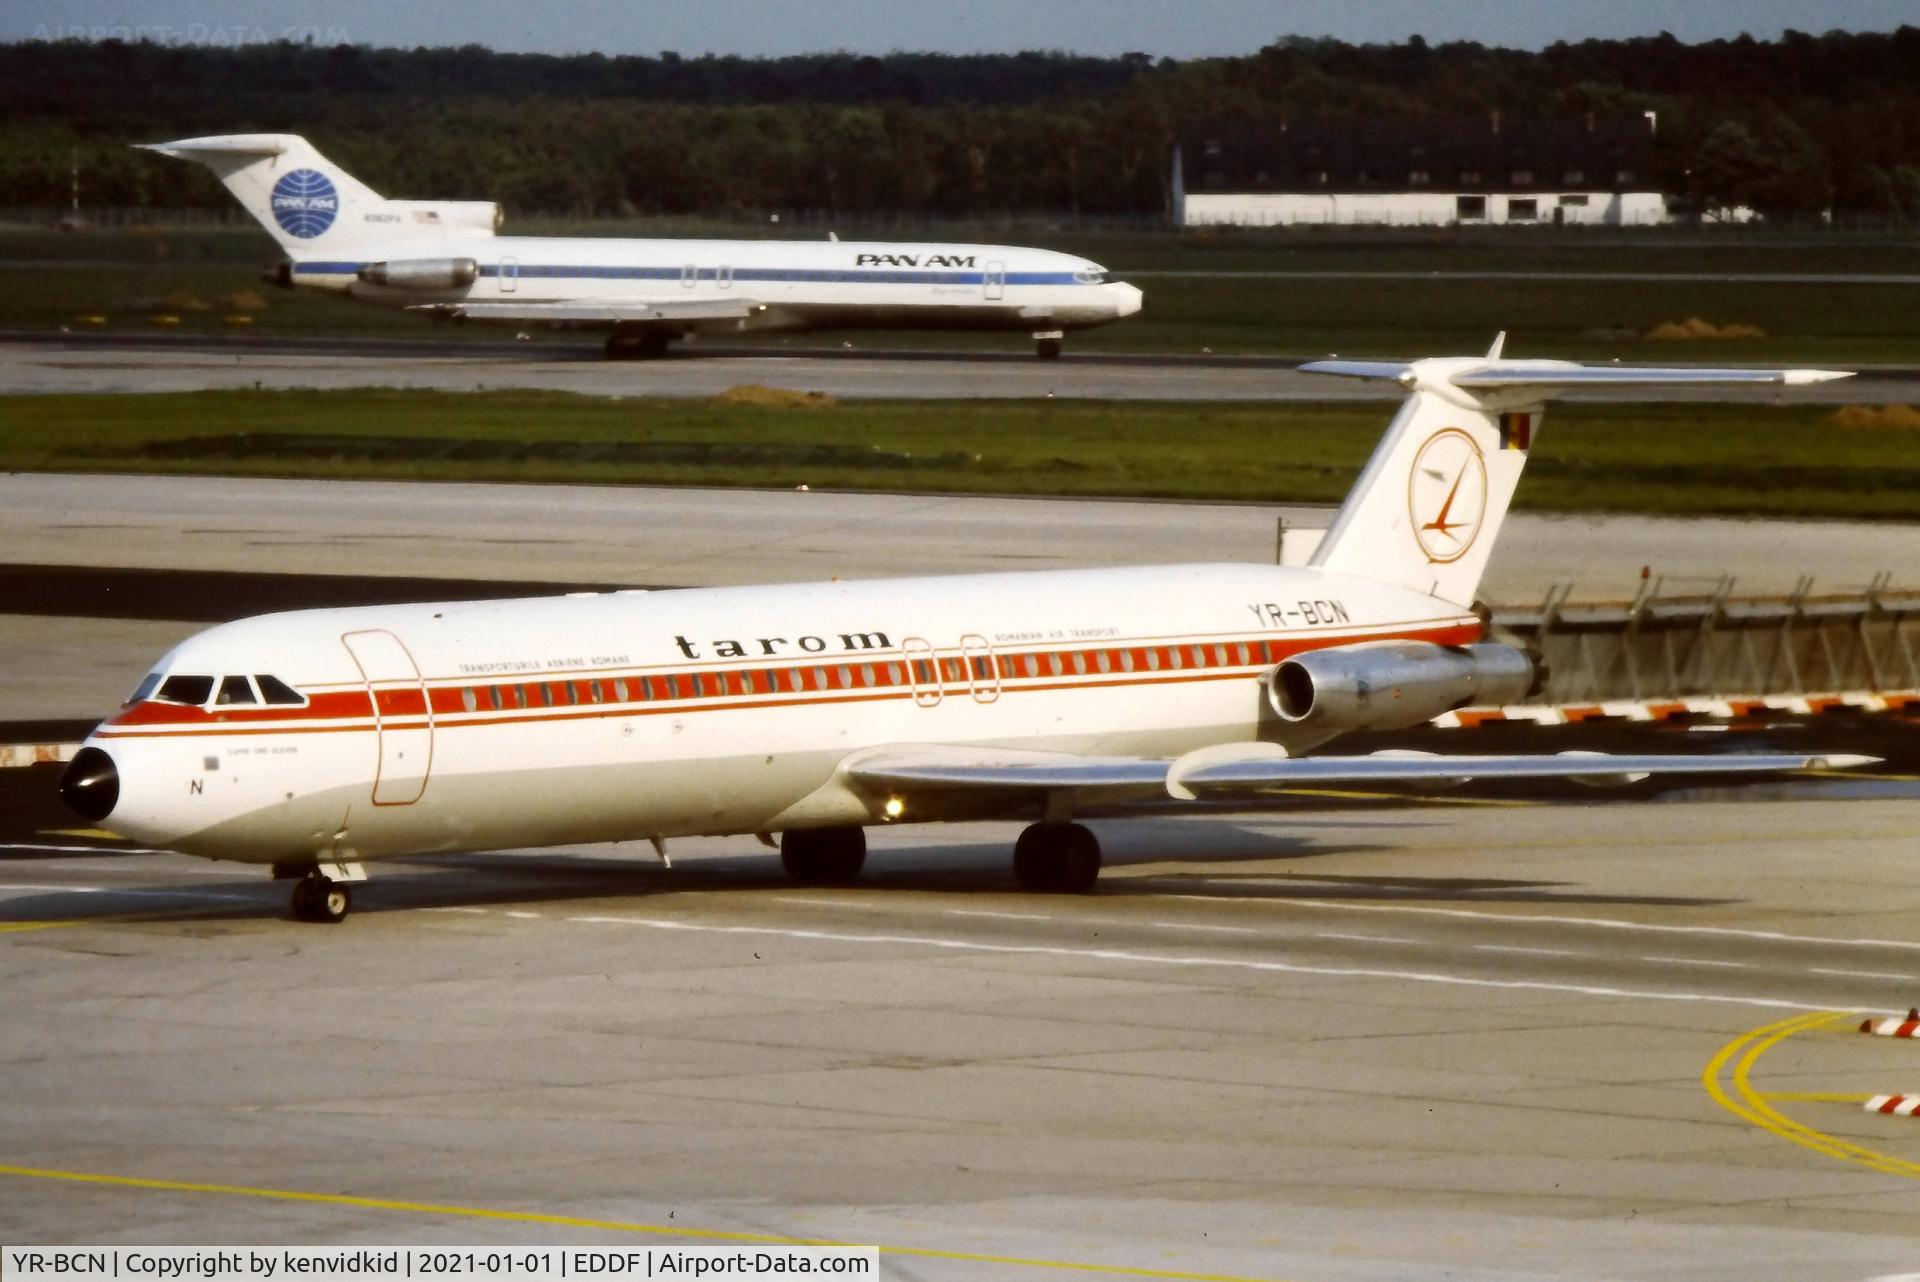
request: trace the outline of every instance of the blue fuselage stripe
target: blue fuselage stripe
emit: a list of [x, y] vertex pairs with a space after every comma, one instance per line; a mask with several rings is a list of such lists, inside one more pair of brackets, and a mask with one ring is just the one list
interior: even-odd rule
[[[735, 283], [817, 283], [850, 284], [984, 286], [989, 283], [989, 273], [975, 271], [832, 270], [826, 269], [740, 268], [725, 277]], [[719, 283], [723, 278], [718, 268], [702, 268], [690, 274], [682, 267], [647, 267], [519, 264], [511, 274], [522, 280], [589, 279]], [[1008, 285], [1068, 285], [1101, 283], [1080, 280], [1074, 271], [1051, 272], [1010, 272], [993, 275], [992, 280]], [[305, 276], [354, 276], [364, 264], [359, 262], [298, 262], [293, 265], [293, 274]], [[503, 275], [500, 264], [485, 264], [479, 267], [480, 277], [497, 279]]]

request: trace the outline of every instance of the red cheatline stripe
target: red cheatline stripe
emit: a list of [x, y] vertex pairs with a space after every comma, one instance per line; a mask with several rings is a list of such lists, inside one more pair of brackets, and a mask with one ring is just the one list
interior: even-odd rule
[[[894, 658], [870, 653], [814, 663], [582, 679], [576, 674], [543, 674], [537, 679], [441, 684], [430, 687], [431, 709], [417, 686], [383, 686], [376, 691], [378, 717], [390, 729], [418, 728], [429, 720], [444, 728], [749, 707], [775, 707], [910, 697], [915, 681], [906, 664], [926, 665], [919, 684], [934, 684], [932, 665], [937, 664], [946, 698], [972, 699], [974, 687], [1022, 693], [1203, 680], [1245, 679], [1248, 669], [1266, 667], [1300, 653], [1378, 636], [1377, 629], [1358, 636], [1351, 632], [1143, 647], [1133, 644], [1082, 649], [1001, 653], [994, 656], [937, 654], [930, 658]], [[365, 690], [314, 692], [305, 707], [195, 707], [149, 702], [124, 710], [101, 729], [104, 738], [363, 731], [373, 711]], [[1396, 634], [1396, 638], [1450, 645], [1473, 641], [1480, 633], [1478, 622], [1434, 626]], [[764, 700], [751, 704], [709, 702], [714, 699], [776, 694], [783, 685], [788, 692], [840, 693], [833, 699]], [[884, 688], [888, 694], [847, 696], [839, 692]], [[616, 680], [628, 686], [628, 700], [613, 698]], [[494, 691], [501, 692], [501, 707], [492, 707]], [[476, 697], [472, 710], [464, 702], [469, 691]]]

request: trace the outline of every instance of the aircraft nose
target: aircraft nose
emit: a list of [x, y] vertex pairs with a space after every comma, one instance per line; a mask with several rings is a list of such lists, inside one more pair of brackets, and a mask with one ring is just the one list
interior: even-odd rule
[[58, 788], [59, 797], [69, 808], [88, 820], [100, 823], [110, 815], [119, 801], [120, 787], [119, 772], [111, 757], [99, 747], [85, 746], [80, 749], [62, 776]]
[[1116, 316], [1122, 318], [1135, 314], [1141, 310], [1143, 302], [1143, 293], [1139, 288], [1124, 282], [1114, 282], [1107, 285], [1116, 305]]

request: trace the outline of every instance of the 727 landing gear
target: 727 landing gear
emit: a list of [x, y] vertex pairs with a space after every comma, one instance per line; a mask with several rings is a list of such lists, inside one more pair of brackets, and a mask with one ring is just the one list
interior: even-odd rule
[[292, 913], [298, 920], [333, 924], [344, 920], [351, 908], [351, 898], [347, 885], [332, 880], [316, 872], [301, 877], [295, 881], [291, 896]]
[[665, 356], [674, 335], [667, 330], [659, 328], [648, 328], [639, 330], [617, 330], [607, 338], [604, 349], [606, 357], [613, 360], [644, 359], [655, 359]]
[[813, 885], [839, 885], [855, 881], [864, 862], [866, 843], [863, 828], [849, 827], [791, 830], [781, 833], [780, 844], [782, 864], [789, 876], [796, 882]]
[[1034, 334], [1036, 346], [1036, 355], [1039, 359], [1048, 361], [1060, 359], [1064, 331], [1042, 331]]
[[1101, 868], [1101, 852], [1095, 835], [1081, 824], [1067, 822], [1043, 822], [1030, 825], [1020, 835], [1014, 849], [1014, 872], [1024, 889], [1052, 893], [1085, 893], [1093, 888]]

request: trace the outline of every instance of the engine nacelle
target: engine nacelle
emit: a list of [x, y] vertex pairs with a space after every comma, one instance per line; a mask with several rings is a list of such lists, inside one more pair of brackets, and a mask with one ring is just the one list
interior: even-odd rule
[[1285, 722], [1333, 732], [1412, 727], [1450, 710], [1473, 705], [1499, 705], [1524, 699], [1535, 685], [1535, 666], [1525, 654], [1507, 645], [1483, 643], [1454, 648], [1416, 641], [1359, 644], [1306, 652], [1281, 663], [1268, 676], [1268, 699], [1275, 713]]
[[394, 288], [439, 291], [462, 289], [472, 285], [478, 277], [478, 264], [473, 258], [438, 258], [383, 261], [366, 264], [357, 270], [358, 279], [369, 284]]
[[493, 234], [503, 225], [503, 212], [497, 203], [488, 201], [439, 201], [387, 200], [384, 205], [385, 211], [399, 216], [400, 220], [416, 228], [426, 227]]

